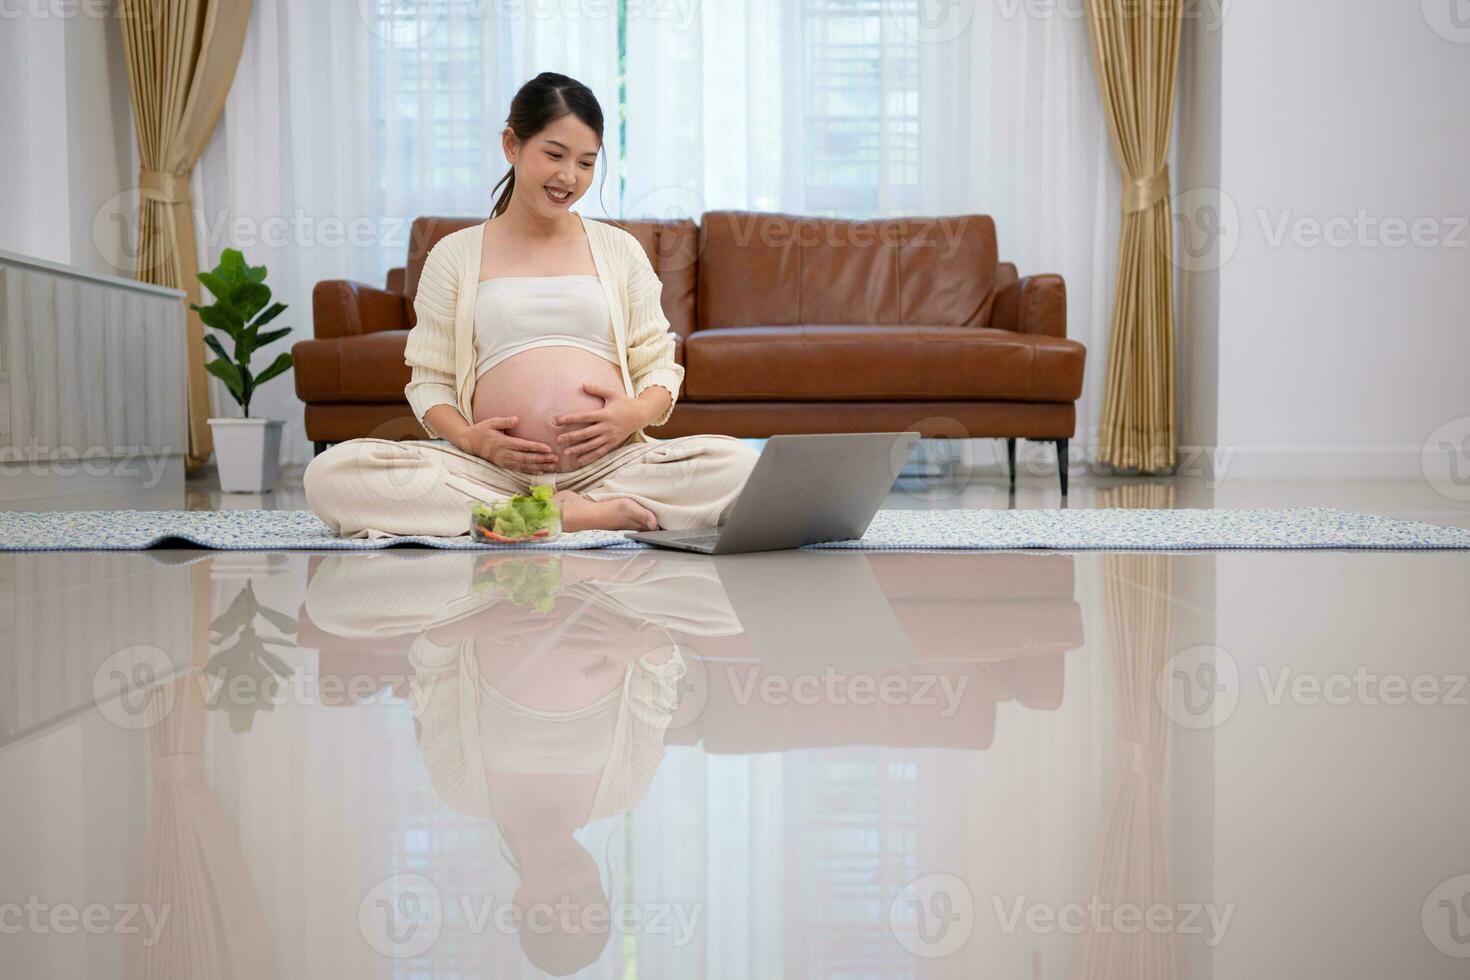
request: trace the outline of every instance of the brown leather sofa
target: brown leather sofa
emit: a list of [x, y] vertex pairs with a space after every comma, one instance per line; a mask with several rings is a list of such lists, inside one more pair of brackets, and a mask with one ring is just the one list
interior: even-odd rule
[[[709, 211], [700, 220], [608, 220], [640, 240], [663, 284], [662, 306], [678, 339], [676, 358], [687, 372], [672, 417], [650, 434], [663, 438], [708, 433], [750, 438], [795, 433], [914, 430], [938, 438], [1006, 437], [1013, 484], [1016, 438], [1055, 442], [1062, 493], [1067, 494], [1066, 448], [1075, 428], [1075, 401], [1081, 394], [1086, 348], [1066, 335], [1066, 286], [1056, 274], [1019, 277], [1014, 264], [998, 261], [995, 225], [987, 215], [846, 220], [749, 211]], [[321, 281], [312, 295], [315, 338], [294, 344], [296, 392], [305, 404], [305, 429], [319, 452], [330, 443], [360, 437], [427, 439], [402, 394], [411, 374], [403, 358], [407, 332], [414, 324], [413, 298], [425, 257], [441, 236], [485, 219], [420, 217], [412, 226], [406, 266], [389, 271], [384, 289], [345, 280]]]

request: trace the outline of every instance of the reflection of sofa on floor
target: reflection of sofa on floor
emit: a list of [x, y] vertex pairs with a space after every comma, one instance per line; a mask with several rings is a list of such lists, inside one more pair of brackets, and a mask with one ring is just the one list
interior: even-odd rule
[[[784, 676], [782, 665], [756, 657], [744, 635], [692, 638], [708, 686], [707, 699], [689, 723], [668, 731], [668, 744], [702, 744], [707, 752], [743, 753], [823, 746], [860, 745], [987, 747], [991, 741], [997, 704], [1008, 701], [1033, 709], [1056, 709], [1063, 699], [1065, 653], [1083, 645], [1082, 612], [1074, 597], [1074, 561], [1067, 555], [966, 554], [877, 552], [868, 555], [873, 573], [921, 660], [869, 673], [916, 695], [925, 683], [938, 704], [856, 704], [850, 688], [843, 704], [802, 705], [792, 698], [762, 699], [754, 693], [763, 673]], [[952, 713], [945, 717], [944, 683], [950, 691], [963, 690]]]
[[[802, 704], [759, 695], [764, 678], [811, 670], [803, 661], [783, 663], [780, 655], [757, 656], [745, 634], [711, 635], [670, 631], [690, 656], [683, 701], [665, 738], [669, 744], [701, 744], [712, 753], [740, 753], [852, 744], [984, 748], [991, 743], [997, 704], [1009, 701], [1034, 709], [1054, 709], [1062, 702], [1065, 653], [1083, 644], [1081, 611], [1074, 598], [1074, 564], [1068, 555], [1036, 556], [877, 552], [866, 556], [892, 608], [913, 641], [918, 660], [866, 672], [878, 684], [885, 675], [915, 695], [907, 704], [855, 703], [862, 695], [848, 687], [841, 703]], [[373, 690], [391, 687], [402, 696], [412, 675], [406, 649], [423, 630], [403, 621], [404, 632], [391, 635], [341, 637], [319, 628], [303, 605], [298, 622], [298, 645], [318, 649], [323, 691], [328, 677], [374, 678]], [[311, 556], [308, 575], [314, 576], [323, 556]], [[354, 700], [344, 692], [337, 703]], [[356, 701], [369, 696], [360, 688]]]

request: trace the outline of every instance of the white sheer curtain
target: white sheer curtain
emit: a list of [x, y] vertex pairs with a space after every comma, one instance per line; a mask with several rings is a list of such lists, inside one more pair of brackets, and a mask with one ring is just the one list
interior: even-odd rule
[[[295, 332], [255, 358], [261, 367], [298, 340], [312, 337], [311, 290], [321, 279], [348, 278], [382, 286], [385, 270], [405, 263], [411, 220], [422, 214], [488, 215], [492, 188], [507, 169], [499, 141], [514, 91], [540, 71], [561, 71], [591, 86], [606, 114], [605, 160], [619, 160], [616, 8], [610, 4], [491, 4], [442, 0], [305, 3], [294, 0], [255, 0], [244, 52], [220, 125], [199, 166], [195, 189], [202, 267], [213, 267], [224, 247], [240, 247], [252, 264], [265, 264], [275, 297], [291, 307], [279, 320]], [[252, 404], [252, 415], [287, 419], [281, 462], [303, 464], [312, 456], [291, 374], [261, 387]], [[591, 216], [620, 213], [618, 172], [600, 160], [592, 191], [577, 209]], [[239, 411], [221, 384], [211, 378], [213, 414], [236, 415]]]
[[837, 216], [992, 214], [997, 222], [1001, 259], [1016, 262], [1022, 274], [1052, 272], [1064, 275], [1069, 291], [1069, 336], [1088, 345], [1089, 354], [1074, 443], [1091, 458], [1102, 393], [1121, 187], [1099, 103], [1081, 4], [1036, 5], [1007, 0], [725, 0], [688, 6], [628, 2], [626, 77], [628, 123], [624, 216], [696, 217], [707, 209], [735, 208]]

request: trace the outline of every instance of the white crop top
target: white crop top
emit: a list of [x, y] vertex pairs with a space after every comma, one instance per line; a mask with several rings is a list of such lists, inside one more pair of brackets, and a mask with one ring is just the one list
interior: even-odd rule
[[585, 349], [616, 364], [620, 364], [609, 307], [599, 278], [593, 274], [529, 277], [498, 277], [478, 283], [474, 317], [474, 346], [476, 353], [476, 377], [510, 356], [539, 346], [570, 345]]
[[535, 773], [584, 774], [602, 772], [607, 764], [623, 699], [621, 687], [615, 688], [592, 704], [570, 711], [548, 711], [529, 708], [511, 699], [496, 689], [481, 674], [480, 683], [484, 697], [480, 704], [479, 729], [482, 756], [486, 770], [504, 774]]

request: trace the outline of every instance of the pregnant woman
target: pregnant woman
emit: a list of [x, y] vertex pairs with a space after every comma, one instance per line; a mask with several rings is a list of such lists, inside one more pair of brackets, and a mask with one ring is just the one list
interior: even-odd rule
[[501, 142], [511, 168], [488, 221], [443, 236], [428, 254], [419, 280], [405, 353], [412, 377], [405, 390], [412, 411], [433, 440], [354, 439], [332, 447], [313, 459], [303, 476], [308, 507], [344, 537], [466, 534], [472, 500], [495, 503], [541, 482], [555, 485], [564, 530], [682, 528], [715, 526], [738, 495], [759, 454], [734, 436], [700, 435], [658, 440], [641, 431], [668, 421], [685, 371], [674, 359], [675, 337], [661, 308], [661, 283], [640, 243], [628, 232], [569, 210], [588, 188], [602, 142], [603, 114], [590, 89], [567, 76], [546, 71], [524, 85], [513, 100]]

